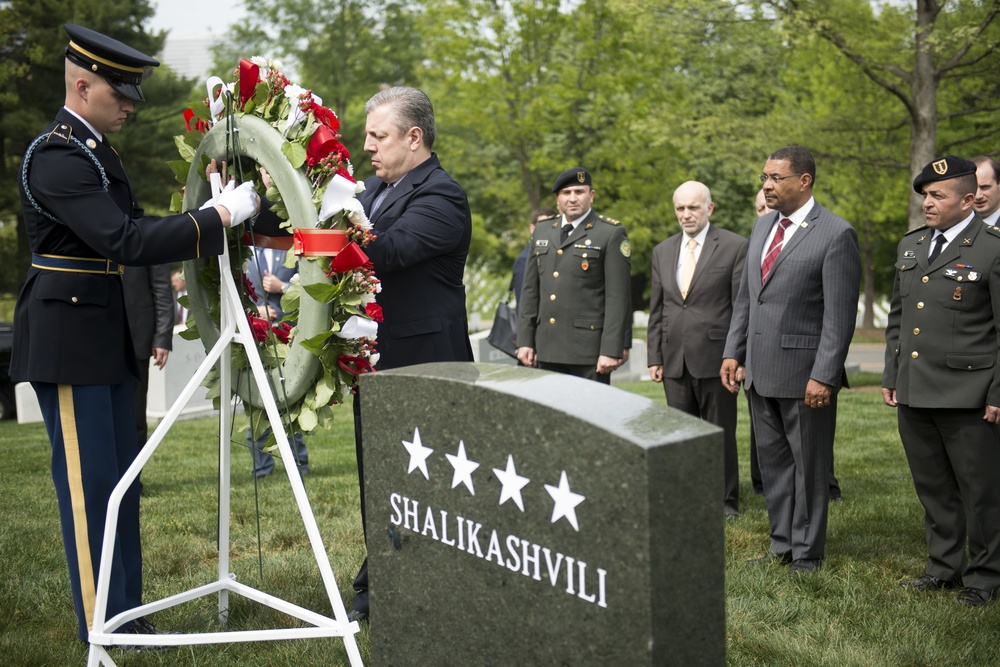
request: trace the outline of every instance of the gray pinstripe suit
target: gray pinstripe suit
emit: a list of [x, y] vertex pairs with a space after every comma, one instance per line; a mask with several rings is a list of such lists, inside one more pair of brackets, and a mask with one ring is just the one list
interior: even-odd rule
[[[857, 234], [847, 222], [815, 203], [803, 222], [783, 247], [773, 266], [766, 285], [761, 285], [761, 260], [768, 235], [781, 216], [776, 211], [757, 219], [750, 240], [744, 272], [723, 356], [746, 364], [746, 382], [751, 402], [766, 503], [769, 515], [772, 552], [785, 558], [815, 560], [824, 556], [829, 489], [829, 475], [836, 421], [836, 393], [842, 385], [845, 359], [855, 326], [861, 269]], [[833, 388], [829, 406], [815, 410], [805, 405], [806, 386], [811, 378]]]

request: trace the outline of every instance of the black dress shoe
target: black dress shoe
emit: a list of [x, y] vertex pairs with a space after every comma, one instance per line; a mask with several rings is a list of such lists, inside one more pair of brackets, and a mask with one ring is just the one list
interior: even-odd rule
[[778, 554], [770, 552], [766, 555], [751, 559], [746, 562], [750, 565], [755, 566], [767, 565], [772, 563], [780, 565], [789, 565], [793, 560], [790, 553]]
[[789, 566], [789, 573], [793, 574], [797, 574], [801, 573], [806, 574], [815, 572], [819, 567], [822, 561], [818, 559], [794, 559]]
[[352, 609], [348, 612], [347, 616], [348, 622], [359, 622], [364, 621], [368, 619], [368, 612], [362, 611]]
[[843, 497], [838, 495], [839, 496], [834, 496], [830, 498], [830, 502], [833, 503], [843, 503], [844, 501]]
[[[153, 635], [176, 634], [178, 633], [158, 631], [154, 624], [144, 617], [141, 617], [134, 620], [129, 627], [121, 631], [122, 634], [143, 635]], [[119, 645], [118, 648], [125, 652], [159, 652], [164, 651], [171, 647], [159, 645]]]
[[728, 504], [726, 504], [724, 508], [724, 514], [727, 520], [736, 520], [739, 516], [739, 512], [736, 506]]
[[956, 588], [960, 585], [956, 582], [941, 579], [929, 574], [925, 574], [918, 579], [900, 582], [900, 587], [913, 589], [921, 591], [927, 591], [952, 588]]
[[985, 605], [991, 599], [992, 595], [991, 591], [986, 590], [973, 587], [965, 587], [957, 594], [957, 601], [969, 606], [976, 607]]

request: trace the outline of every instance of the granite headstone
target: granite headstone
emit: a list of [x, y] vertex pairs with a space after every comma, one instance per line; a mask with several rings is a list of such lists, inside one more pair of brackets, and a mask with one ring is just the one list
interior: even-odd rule
[[722, 436], [719, 429], [654, 401], [591, 381], [526, 368], [470, 363], [417, 365], [362, 377], [362, 386], [370, 587], [372, 664], [387, 667], [442, 665], [724, 665], [726, 657]]

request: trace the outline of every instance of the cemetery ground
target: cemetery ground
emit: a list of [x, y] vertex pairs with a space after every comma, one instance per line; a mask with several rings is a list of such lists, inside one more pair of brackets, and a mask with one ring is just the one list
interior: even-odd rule
[[[836, 447], [836, 470], [846, 502], [831, 506], [826, 561], [817, 575], [792, 577], [780, 566], [750, 567], [746, 561], [768, 550], [767, 521], [763, 498], [752, 493], [749, 480], [745, 399], [740, 397], [741, 516], [723, 524], [720, 499], [719, 522], [705, 530], [725, 530], [727, 562], [727, 663], [736, 666], [896, 666], [1000, 665], [1000, 600], [975, 610], [956, 603], [953, 592], [918, 593], [901, 590], [898, 581], [922, 575], [925, 559], [922, 510], [916, 498], [896, 429], [895, 412], [882, 404], [877, 376], [866, 372], [841, 394]], [[86, 664], [86, 647], [78, 641], [49, 468], [49, 447], [43, 425], [0, 422], [0, 583], [0, 664], [61, 667]], [[216, 567], [217, 450], [214, 419], [179, 422], [142, 473], [146, 600], [159, 599], [214, 580]], [[233, 446], [232, 531], [232, 568], [240, 581], [322, 613], [332, 613], [280, 462], [274, 475], [254, 484], [248, 450]], [[351, 408], [340, 406], [334, 428], [308, 439], [311, 473], [304, 481], [345, 602], [350, 605], [352, 580], [364, 554], [359, 512]], [[209, 667], [239, 664], [243, 667], [347, 665], [348, 660], [339, 639], [291, 641], [187, 647], [153, 653], [112, 654], [121, 667], [160, 665]], [[157, 614], [152, 620], [165, 630], [216, 631], [214, 595]], [[229, 622], [231, 630], [282, 627], [289, 621], [280, 614], [232, 594]], [[663, 401], [661, 386], [644, 381], [619, 387]], [[368, 624], [363, 624], [357, 640], [368, 665]], [[626, 609], [608, 616], [611, 623], [632, 623]], [[469, 621], [489, 624], [489, 617]]]

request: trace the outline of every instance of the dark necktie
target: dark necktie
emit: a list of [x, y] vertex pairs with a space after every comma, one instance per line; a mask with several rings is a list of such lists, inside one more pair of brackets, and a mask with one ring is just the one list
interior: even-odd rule
[[928, 261], [929, 264], [933, 263], [941, 253], [946, 243], [946, 239], [944, 234], [938, 234], [935, 240], [935, 242], [929, 254]]
[[787, 218], [782, 218], [777, 229], [762, 263], [762, 285], [766, 283], [768, 277], [772, 267], [781, 251], [783, 244], [785, 231], [791, 224], [791, 220]]
[[565, 242], [573, 230], [573, 225], [568, 223], [562, 225], [561, 230], [561, 242]]

